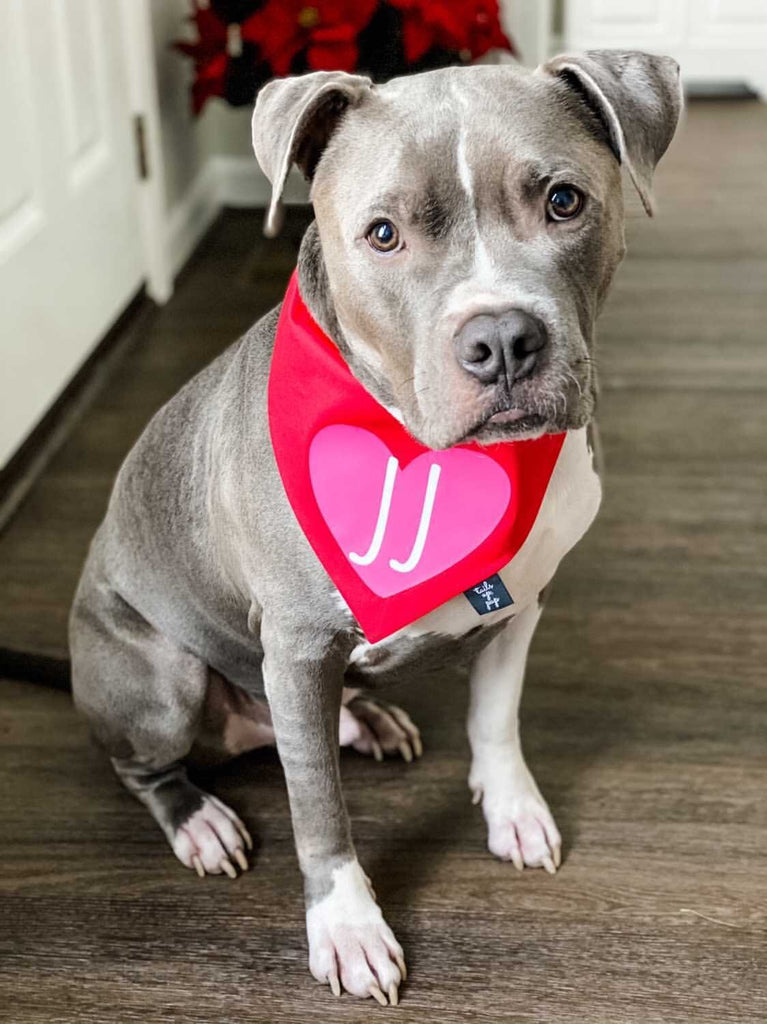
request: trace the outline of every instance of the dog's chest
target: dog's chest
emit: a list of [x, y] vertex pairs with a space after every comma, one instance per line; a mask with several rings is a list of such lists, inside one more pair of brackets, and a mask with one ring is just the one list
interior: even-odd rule
[[399, 682], [403, 668], [415, 668], [421, 673], [455, 661], [470, 661], [476, 653], [507, 620], [539, 598], [540, 593], [553, 576], [562, 558], [587, 531], [597, 512], [601, 497], [601, 486], [584, 429], [568, 433], [535, 522], [526, 540], [515, 556], [498, 574], [511, 601], [501, 608], [496, 606], [497, 594], [502, 594], [500, 605], [507, 599], [500, 587], [486, 589], [487, 599], [479, 592], [472, 601], [463, 593], [389, 637], [376, 643], [361, 642], [352, 652], [347, 675], [353, 681], [384, 684], [394, 676]]

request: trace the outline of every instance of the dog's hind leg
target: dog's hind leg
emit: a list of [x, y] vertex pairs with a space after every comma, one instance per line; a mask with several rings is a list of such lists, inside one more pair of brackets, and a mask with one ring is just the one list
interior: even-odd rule
[[155, 770], [132, 759], [111, 758], [117, 775], [126, 786], [149, 810], [165, 834], [175, 854], [184, 866], [195, 869], [198, 875], [225, 873], [234, 879], [237, 873], [233, 861], [244, 871], [248, 866], [246, 851], [254, 847], [250, 835], [238, 816], [220, 800], [191, 783], [183, 764], [176, 762]]
[[207, 765], [221, 763], [263, 746], [275, 746], [275, 739], [270, 710], [266, 701], [252, 696], [211, 669], [201, 719], [194, 746], [190, 755], [190, 762]]
[[[200, 727], [189, 760], [195, 763], [210, 765], [231, 759], [256, 748], [276, 745], [270, 709], [266, 700], [253, 697], [211, 669]], [[341, 747], [350, 746], [360, 753], [382, 760], [385, 754], [400, 754], [407, 762], [422, 755], [422, 744], [419, 730], [404, 710], [377, 697], [369, 696], [359, 689], [345, 687], [340, 711], [339, 740]]]
[[192, 748], [199, 729], [209, 681], [209, 669], [203, 662], [156, 630], [115, 592], [86, 574], [76, 597], [70, 624], [73, 690], [76, 705], [90, 723], [95, 736], [108, 752], [116, 773], [130, 791], [143, 802], [162, 829], [180, 862], [200, 875], [224, 873], [236, 877], [235, 861], [243, 870], [248, 866], [244, 849], [253, 847], [249, 835], [237, 815], [217, 799], [190, 783], [182, 761]]
[[350, 746], [360, 753], [370, 755], [380, 762], [385, 754], [399, 754], [408, 762], [421, 756], [423, 751], [420, 731], [404, 709], [375, 697], [366, 694], [361, 690], [344, 687], [339, 729], [339, 739], [341, 747]]

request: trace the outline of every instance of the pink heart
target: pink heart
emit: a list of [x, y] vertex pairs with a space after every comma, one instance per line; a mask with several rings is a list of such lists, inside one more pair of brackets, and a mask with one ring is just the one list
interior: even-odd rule
[[[389, 597], [431, 578], [465, 558], [489, 536], [502, 517], [511, 499], [511, 486], [505, 470], [487, 454], [462, 448], [422, 452], [402, 468], [385, 443], [365, 428], [347, 425], [335, 425], [322, 428], [311, 441], [309, 456], [310, 480], [321, 514], [348, 561], [366, 585], [380, 597]], [[389, 493], [388, 514], [385, 497]]]

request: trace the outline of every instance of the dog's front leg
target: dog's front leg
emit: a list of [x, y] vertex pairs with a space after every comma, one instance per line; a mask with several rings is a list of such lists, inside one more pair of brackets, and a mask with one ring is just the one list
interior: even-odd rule
[[518, 713], [528, 649], [540, 615], [540, 607], [532, 605], [521, 612], [493, 639], [477, 658], [471, 672], [471, 697], [468, 721], [468, 733], [473, 756], [469, 782], [476, 803], [481, 800], [488, 829], [488, 847], [492, 853], [504, 860], [511, 860], [520, 871], [525, 866], [542, 867], [553, 874], [561, 860], [561, 838], [550, 812], [525, 762], [520, 743]]
[[398, 1003], [398, 988], [405, 975], [403, 951], [381, 914], [368, 879], [356, 857], [341, 788], [338, 733], [343, 681], [344, 659], [329, 645], [309, 640], [304, 647], [280, 630], [271, 630], [264, 622], [262, 632], [264, 651], [264, 677], [278, 749], [286, 777], [296, 846], [305, 886], [310, 971], [318, 981], [328, 984], [337, 996], [342, 988], [359, 997], [373, 996], [381, 1004]]

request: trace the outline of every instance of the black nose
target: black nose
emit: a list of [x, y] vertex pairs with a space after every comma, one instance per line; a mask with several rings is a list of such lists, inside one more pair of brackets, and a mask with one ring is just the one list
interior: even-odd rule
[[535, 368], [547, 340], [546, 330], [541, 322], [531, 315], [519, 309], [510, 309], [498, 314], [480, 314], [468, 320], [456, 334], [454, 340], [456, 356], [462, 367], [484, 384], [494, 383], [504, 377], [510, 383], [530, 375]]

